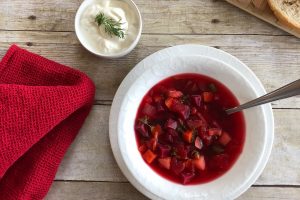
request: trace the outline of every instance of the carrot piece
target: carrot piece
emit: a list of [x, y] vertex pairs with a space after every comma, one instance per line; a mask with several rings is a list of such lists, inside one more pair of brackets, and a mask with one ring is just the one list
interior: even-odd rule
[[160, 125], [158, 124], [151, 129], [152, 136], [153, 136], [156, 140], [161, 133], [162, 133], [162, 129]]
[[187, 130], [189, 131], [185, 131], [183, 134], [183, 140], [188, 143], [192, 143], [193, 139], [193, 131], [191, 130]]
[[154, 161], [157, 156], [157, 155], [152, 152], [152, 151], [148, 149], [143, 155], [144, 160], [149, 164], [150, 164]]
[[165, 104], [169, 110], [171, 107], [172, 107], [174, 99], [172, 98], [168, 98], [165, 100]]
[[193, 159], [193, 163], [196, 168], [200, 170], [204, 170], [206, 165], [205, 162], [205, 160], [203, 155], [201, 155], [197, 156], [197, 157]]
[[203, 92], [203, 98], [204, 102], [208, 103], [212, 101], [214, 98], [214, 94], [211, 92]]
[[158, 159], [158, 161], [162, 167], [164, 167], [166, 169], [170, 169], [171, 165], [171, 157], [165, 157], [167, 158], [162, 158]]
[[177, 98], [181, 97], [182, 95], [183, 97], [183, 93], [181, 91], [173, 90], [169, 90], [167, 94], [168, 97]]

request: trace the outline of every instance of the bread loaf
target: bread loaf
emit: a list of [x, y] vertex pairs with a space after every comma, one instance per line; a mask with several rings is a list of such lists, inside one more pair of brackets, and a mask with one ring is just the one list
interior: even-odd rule
[[276, 16], [281, 22], [289, 27], [294, 30], [300, 33], [300, 0], [268, 0], [270, 7], [273, 11]]

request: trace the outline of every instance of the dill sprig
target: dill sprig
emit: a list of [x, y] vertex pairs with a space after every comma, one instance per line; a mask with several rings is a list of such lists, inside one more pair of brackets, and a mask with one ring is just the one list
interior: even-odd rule
[[125, 33], [124, 34], [124, 29], [121, 28], [122, 22], [121, 24], [120, 20], [118, 21], [117, 21], [110, 17], [104, 16], [106, 15], [102, 12], [96, 15], [95, 20], [95, 21], [98, 25], [99, 26], [103, 25], [106, 33], [110, 35], [112, 37], [113, 35], [118, 37], [122, 39], [124, 39]]

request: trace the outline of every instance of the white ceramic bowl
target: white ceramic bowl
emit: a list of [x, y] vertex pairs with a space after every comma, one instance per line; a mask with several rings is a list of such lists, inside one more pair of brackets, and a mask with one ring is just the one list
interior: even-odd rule
[[81, 16], [88, 6], [95, 2], [100, 0], [84, 0], [77, 11], [75, 18], [75, 32], [81, 44], [90, 52], [98, 56], [111, 59], [114, 58], [119, 58], [124, 56], [128, 54], [135, 48], [139, 41], [141, 36], [143, 24], [142, 23], [142, 19], [141, 14], [136, 4], [131, 0], [123, 0], [121, 1], [127, 2], [130, 7], [132, 12], [135, 13], [139, 23], [138, 32], [135, 39], [128, 48], [123, 50], [123, 51], [116, 53], [105, 54], [97, 52], [96, 50], [91, 47], [87, 41], [87, 40], [80, 30], [80, 22]]
[[243, 151], [236, 163], [229, 171], [219, 178], [208, 183], [196, 185], [186, 186], [174, 183], [167, 180], [155, 173], [143, 160], [137, 147], [134, 129], [134, 123], [138, 107], [142, 99], [149, 89], [162, 80], [172, 75], [184, 73], [200, 73], [215, 78], [227, 86], [235, 95], [241, 103], [257, 97], [265, 93], [263, 86], [251, 71], [243, 64], [235, 58], [224, 52], [208, 47], [193, 45], [188, 45], [184, 46], [178, 46], [161, 51], [147, 58], [135, 67], [125, 79], [118, 90], [113, 103], [110, 118], [110, 139], [114, 155], [121, 169], [130, 182], [140, 191], [151, 199], [210, 199], [214, 200], [227, 199], [233, 199], [239, 196], [251, 186], [260, 175], [266, 164], [272, 148], [274, 127], [272, 110], [270, 105], [266, 105], [250, 109], [244, 112], [246, 123], [246, 137]]

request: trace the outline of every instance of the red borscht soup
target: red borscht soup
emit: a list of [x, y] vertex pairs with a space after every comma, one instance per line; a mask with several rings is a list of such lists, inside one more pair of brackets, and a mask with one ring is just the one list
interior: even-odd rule
[[146, 94], [141, 103], [138, 110], [135, 122], [135, 130], [138, 148], [144, 161], [155, 171], [163, 177], [171, 181], [185, 185], [190, 184], [197, 184], [211, 181], [219, 177], [229, 170], [242, 152], [245, 136], [245, 121], [242, 113], [237, 113], [230, 115], [226, 115], [225, 109], [239, 105], [237, 100], [230, 90], [218, 81], [206, 76], [197, 74], [181, 74], [167, 78], [156, 85]]

